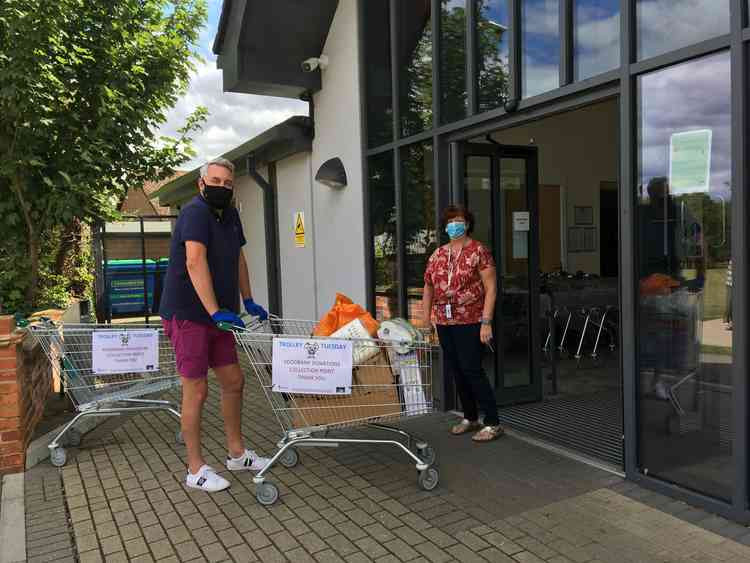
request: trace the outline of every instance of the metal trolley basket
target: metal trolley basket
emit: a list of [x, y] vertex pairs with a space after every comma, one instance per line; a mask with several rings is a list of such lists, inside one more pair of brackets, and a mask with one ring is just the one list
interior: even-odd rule
[[[432, 394], [432, 345], [421, 338], [405, 341], [365, 339], [353, 339], [353, 375], [350, 395], [318, 395], [281, 393], [274, 390], [272, 377], [273, 342], [276, 337], [299, 338], [311, 341], [341, 340], [333, 337], [312, 337], [317, 322], [272, 318], [266, 322], [249, 325], [246, 329], [233, 329], [237, 344], [245, 355], [281, 428], [283, 435], [268, 465], [255, 475], [256, 495], [260, 504], [269, 505], [275, 503], [279, 495], [278, 488], [264, 477], [277, 461], [289, 469], [299, 462], [298, 447], [335, 447], [341, 444], [370, 444], [396, 447], [415, 463], [420, 488], [429, 491], [438, 486], [439, 472], [433, 465], [436, 459], [435, 450], [423, 440], [403, 430], [383, 423], [409, 417], [425, 416], [434, 412]], [[331, 436], [332, 431], [364, 426], [398, 435], [390, 439], [378, 439]]]
[[[59, 324], [46, 319], [30, 326], [31, 332], [40, 344], [53, 367], [58, 365], [65, 391], [75, 406], [77, 414], [59, 433], [49, 445], [51, 463], [57, 467], [65, 465], [68, 456], [62, 442], [65, 436], [69, 445], [76, 446], [80, 444], [80, 434], [75, 427], [82, 418], [93, 416], [108, 416], [147, 411], [166, 411], [179, 420], [180, 414], [178, 407], [170, 401], [146, 398], [180, 385], [180, 379], [177, 373], [173, 349], [162, 328], [152, 325], [141, 325]], [[125, 334], [145, 330], [158, 331], [158, 371], [110, 373], [94, 373], [92, 357], [94, 332], [104, 331]], [[183, 442], [179, 430], [175, 435], [178, 442]]]

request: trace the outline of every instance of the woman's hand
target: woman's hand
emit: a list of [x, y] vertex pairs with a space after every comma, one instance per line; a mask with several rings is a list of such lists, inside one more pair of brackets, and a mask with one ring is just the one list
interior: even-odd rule
[[480, 332], [480, 339], [483, 344], [488, 345], [492, 342], [493, 338], [493, 333], [492, 326], [482, 324]]

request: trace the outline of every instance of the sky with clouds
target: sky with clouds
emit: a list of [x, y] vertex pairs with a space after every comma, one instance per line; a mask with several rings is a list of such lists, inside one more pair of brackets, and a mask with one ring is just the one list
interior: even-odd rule
[[167, 120], [160, 130], [161, 135], [176, 136], [178, 129], [184, 124], [187, 117], [200, 105], [208, 107], [209, 117], [202, 130], [194, 135], [194, 148], [197, 153], [196, 157], [180, 167], [185, 170], [192, 170], [207, 160], [220, 155], [243, 143], [269, 128], [294, 115], [307, 115], [307, 104], [299, 100], [223, 92], [222, 72], [216, 68], [216, 57], [211, 51], [221, 12], [222, 0], [208, 0], [209, 17], [200, 37], [199, 50], [203, 61], [197, 63], [189, 88], [168, 115]]

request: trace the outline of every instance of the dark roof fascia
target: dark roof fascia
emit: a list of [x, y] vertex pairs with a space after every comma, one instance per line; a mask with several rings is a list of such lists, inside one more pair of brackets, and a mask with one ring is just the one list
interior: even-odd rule
[[222, 51], [224, 39], [228, 22], [232, 9], [233, 0], [223, 0], [221, 12], [216, 36], [212, 48], [213, 54], [219, 55]]
[[[298, 153], [312, 150], [313, 127], [311, 118], [304, 116], [294, 116], [262, 133], [250, 140], [220, 156], [235, 163], [236, 175], [241, 176], [247, 174], [246, 159], [249, 155], [253, 155], [253, 161], [257, 164], [274, 162]], [[151, 195], [152, 199], [158, 197], [161, 205], [166, 206], [176, 205], [185, 202], [197, 193], [197, 183], [200, 173], [200, 166], [168, 183]]]

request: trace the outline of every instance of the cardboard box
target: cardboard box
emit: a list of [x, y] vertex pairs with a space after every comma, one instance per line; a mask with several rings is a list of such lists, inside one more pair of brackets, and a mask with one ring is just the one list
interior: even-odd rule
[[361, 420], [401, 415], [402, 407], [392, 371], [386, 353], [382, 351], [364, 366], [355, 367], [353, 372], [352, 391], [351, 395], [342, 396], [326, 395], [291, 395], [287, 406], [292, 410], [292, 420], [295, 428], [323, 425], [347, 425]]

